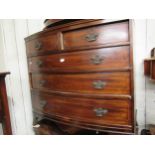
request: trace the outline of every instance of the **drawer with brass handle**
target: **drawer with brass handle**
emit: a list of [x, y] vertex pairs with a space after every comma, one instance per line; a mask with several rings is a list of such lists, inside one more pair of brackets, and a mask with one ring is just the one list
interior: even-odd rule
[[54, 54], [46, 56], [42, 56], [31, 58], [29, 60], [29, 68], [30, 72], [82, 72], [101, 71], [129, 68], [129, 48], [128, 46], [124, 46], [122, 47], [116, 47], [100, 49], [82, 51], [80, 52], [73, 52], [57, 54]]
[[60, 45], [59, 44], [58, 35], [56, 34], [48, 34], [48, 35], [40, 37], [36, 39], [31, 40], [26, 42], [27, 56], [30, 57], [36, 56], [38, 55], [42, 55], [50, 53], [52, 53], [59, 50]]
[[[32, 94], [33, 108], [34, 106], [35, 111], [42, 112], [52, 118], [57, 116], [59, 117], [63, 117], [67, 118], [77, 122], [84, 121], [88, 123], [99, 124], [111, 124], [113, 125], [117, 124], [124, 125], [129, 125], [131, 124], [131, 120], [130, 118], [131, 112], [129, 109], [131, 103], [130, 100], [119, 100], [121, 99], [115, 100], [111, 99], [111, 100], [96, 99], [88, 98], [81, 98], [68, 96], [49, 94], [37, 91], [33, 91]], [[43, 107], [39, 104], [41, 100], [46, 100], [47, 102], [46, 107], [42, 108]]]
[[[80, 49], [88, 48], [95, 46], [101, 46], [111, 44], [113, 44], [127, 42], [129, 41], [128, 30], [128, 22], [121, 22], [121, 23], [105, 25], [100, 25], [98, 26], [81, 29], [75, 29], [77, 30], [63, 32], [63, 38], [64, 48], [65, 50]], [[120, 35], [121, 34], [123, 35]]]
[[125, 95], [129, 95], [130, 93], [130, 80], [129, 82], [130, 73], [128, 72], [112, 72], [110, 73], [99, 73], [71, 74], [32, 74], [32, 82], [33, 88], [43, 90], [49, 90], [63, 92], [79, 93], [84, 94], [82, 93], [89, 94], [101, 94], [106, 95], [104, 94], [120, 95], [118, 94]]

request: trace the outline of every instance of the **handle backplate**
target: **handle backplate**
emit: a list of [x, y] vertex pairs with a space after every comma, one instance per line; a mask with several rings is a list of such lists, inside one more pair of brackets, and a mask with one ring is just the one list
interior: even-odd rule
[[93, 34], [89, 34], [85, 36], [85, 38], [88, 42], [92, 42], [97, 40], [98, 34], [92, 33]]
[[40, 105], [43, 109], [47, 104], [47, 101], [43, 100], [40, 101]]
[[91, 62], [96, 65], [101, 64], [102, 61], [104, 60], [103, 57], [99, 56], [100, 55], [96, 55], [91, 58]]
[[43, 61], [39, 60], [36, 62], [36, 63], [38, 67], [41, 67], [43, 65]]
[[96, 89], [102, 89], [106, 86], [106, 82], [99, 80], [98, 81], [94, 81], [93, 83], [93, 87]]
[[42, 42], [38, 41], [36, 42], [35, 43], [35, 48], [36, 50], [40, 50], [41, 49], [43, 45]]
[[39, 83], [40, 86], [44, 86], [46, 82], [45, 80], [41, 80]]

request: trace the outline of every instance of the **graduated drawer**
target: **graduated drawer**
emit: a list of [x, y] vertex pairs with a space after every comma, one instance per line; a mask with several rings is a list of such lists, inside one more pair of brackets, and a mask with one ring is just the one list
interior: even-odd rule
[[79, 52], [68, 53], [60, 54], [54, 54], [46, 56], [35, 57], [28, 60], [29, 66], [29, 71], [32, 72], [79, 72], [84, 71], [82, 72], [93, 71], [100, 71], [113, 69], [113, 70], [117, 69], [128, 68], [129, 66], [129, 47], [127, 46], [124, 46], [120, 47], [106, 48], [100, 49], [90, 50]]
[[67, 118], [72, 120], [77, 123], [81, 121], [84, 122], [104, 125], [102, 124], [117, 125], [127, 125], [131, 124], [131, 113], [130, 108], [131, 110], [131, 104], [130, 100], [119, 100], [121, 99], [114, 100], [112, 99], [108, 100], [100, 99], [84, 98], [80, 98], [67, 96], [57, 95], [51, 94], [51, 95], [40, 92], [33, 92], [32, 95], [33, 108], [37, 111], [41, 112], [42, 113], [47, 114], [52, 117], [57, 117]]
[[48, 90], [64, 92], [84, 93], [89, 94], [118, 94], [122, 95], [125, 94], [130, 94], [130, 73], [128, 72], [115, 72], [111, 73], [104, 73], [76, 74], [32, 74], [32, 84], [33, 88], [39, 89], [42, 90]]
[[63, 42], [64, 48], [65, 50], [76, 49], [80, 49], [85, 47], [87, 48], [93, 46], [99, 46], [108, 44], [112, 44], [128, 42], [129, 40], [129, 24], [127, 20], [126, 22], [116, 23], [105, 25], [94, 26], [92, 27], [87, 28], [79, 29], [63, 32]]
[[30, 57], [39, 55], [43, 55], [51, 52], [52, 51], [58, 51], [59, 47], [59, 39], [58, 34], [54, 33], [55, 34], [50, 34], [40, 37], [39, 37], [36, 39], [31, 40], [27, 42], [26, 41], [27, 56]]

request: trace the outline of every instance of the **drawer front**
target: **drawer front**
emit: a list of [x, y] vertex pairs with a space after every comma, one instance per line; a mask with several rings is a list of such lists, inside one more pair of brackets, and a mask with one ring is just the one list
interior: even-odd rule
[[90, 94], [118, 94], [122, 95], [125, 94], [130, 94], [130, 73], [128, 72], [113, 72], [115, 73], [110, 73], [82, 74], [43, 74], [45, 75], [37, 74], [32, 74], [32, 84], [33, 88], [44, 90], [60, 91], [65, 92], [83, 93]]
[[118, 47], [99, 49], [86, 51], [69, 53], [59, 54], [53, 54], [48, 56], [44, 56], [31, 58], [29, 60], [29, 66], [30, 72], [75, 72], [100, 71], [114, 69], [128, 68], [129, 66], [129, 49], [128, 45], [123, 47]]
[[26, 42], [27, 53], [28, 57], [40, 55], [43, 55], [51, 52], [52, 51], [58, 51], [59, 47], [58, 35], [56, 34], [52, 34], [47, 36], [37, 38], [37, 39], [32, 40], [28, 42]]
[[120, 23], [117, 23], [113, 24], [96, 26], [88, 28], [83, 29], [79, 29], [71, 31], [65, 32], [63, 34], [64, 48], [65, 50], [72, 49], [77, 49], [85, 47], [96, 46], [104, 45], [109, 44], [113, 44], [117, 43], [128, 42], [129, 40], [129, 30], [128, 22], [124, 22]]
[[75, 122], [81, 121], [89, 123], [97, 124], [122, 125], [130, 125], [131, 123], [131, 113], [129, 109], [131, 109], [131, 105], [130, 100], [104, 100], [100, 99], [80, 98], [73, 97], [58, 95], [51, 95], [43, 93], [38, 93], [34, 92], [32, 93], [32, 97], [33, 105], [34, 109], [41, 112], [52, 116], [56, 116], [68, 118], [72, 119]]

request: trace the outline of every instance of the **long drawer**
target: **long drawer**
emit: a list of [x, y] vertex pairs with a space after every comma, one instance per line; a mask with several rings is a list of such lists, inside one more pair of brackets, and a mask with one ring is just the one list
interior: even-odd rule
[[106, 72], [108, 73], [97, 73], [91, 74], [93, 73], [87, 74], [32, 74], [32, 84], [33, 88], [43, 90], [48, 90], [66, 92], [84, 93], [89, 94], [104, 94], [125, 95], [130, 94], [130, 72], [110, 72], [112, 73]]
[[34, 91], [32, 94], [33, 108], [34, 106], [35, 111], [39, 111], [52, 117], [54, 116], [63, 117], [74, 120], [77, 123], [81, 121], [84, 122], [103, 125], [105, 124], [114, 125], [130, 125], [131, 123], [131, 114], [130, 107], [131, 109], [131, 104], [130, 100], [112, 100], [114, 99], [108, 100], [96, 99], [84, 98], [80, 98], [65, 96], [51, 94], [39, 93]]
[[95, 46], [99, 46], [108, 44], [112, 44], [128, 42], [129, 40], [129, 32], [128, 21], [126, 22], [116, 23], [112, 24], [95, 26], [86, 28], [63, 32], [63, 41], [64, 49], [67, 50], [76, 49], [80, 49], [86, 47], [86, 48]]
[[129, 68], [129, 50], [130, 50], [128, 46], [123, 46], [121, 47], [105, 48], [78, 52], [68, 53], [58, 54], [54, 54], [46, 56], [36, 57], [31, 58], [28, 60], [29, 64], [29, 68], [30, 72], [87, 72], [96, 71], [113, 70], [125, 68]]

